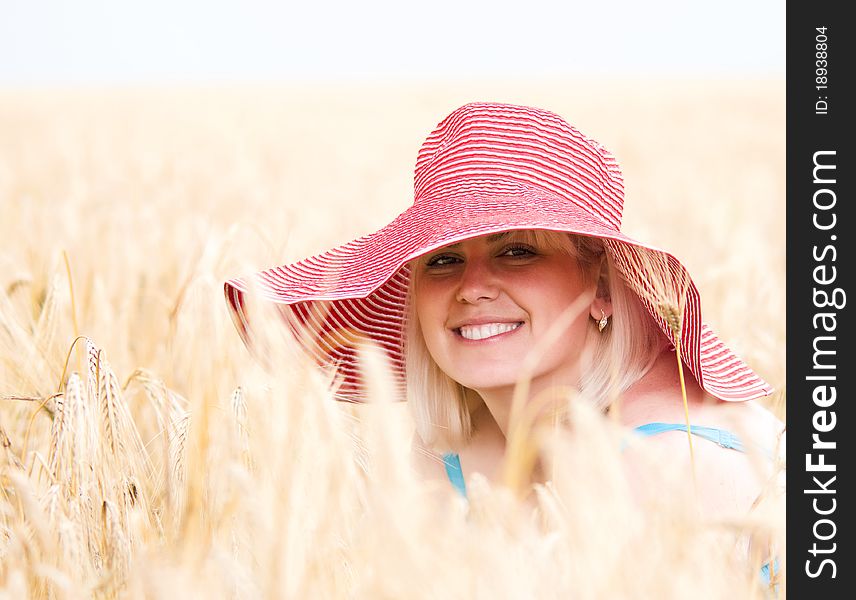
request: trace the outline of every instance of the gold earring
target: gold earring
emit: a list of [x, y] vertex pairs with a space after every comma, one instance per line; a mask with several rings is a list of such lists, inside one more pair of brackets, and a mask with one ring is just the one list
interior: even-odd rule
[[602, 314], [602, 318], [598, 322], [598, 326], [599, 332], [602, 332], [606, 326], [607, 326], [609, 317], [605, 315], [604, 311], [602, 310], [601, 309]]

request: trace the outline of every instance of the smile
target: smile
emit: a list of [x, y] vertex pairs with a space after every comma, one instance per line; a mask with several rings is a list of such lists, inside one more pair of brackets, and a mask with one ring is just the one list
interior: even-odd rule
[[480, 325], [464, 325], [457, 330], [462, 337], [466, 339], [475, 341], [489, 338], [504, 334], [514, 330], [521, 326], [523, 322], [515, 323], [492, 323]]

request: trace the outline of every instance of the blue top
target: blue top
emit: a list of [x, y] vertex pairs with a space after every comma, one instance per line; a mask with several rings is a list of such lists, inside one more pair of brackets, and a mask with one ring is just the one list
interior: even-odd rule
[[[690, 430], [691, 434], [716, 443], [724, 448], [742, 452], [746, 451], [743, 442], [734, 434], [726, 430], [702, 426], [691, 426]], [[467, 497], [465, 482], [459, 456], [455, 453], [446, 453], [442, 457], [447, 475], [454, 488], [465, 498]], [[635, 427], [634, 431], [646, 437], [670, 431], [687, 431], [687, 426], [683, 424], [654, 422]], [[778, 561], [773, 560], [772, 564], [766, 563], [761, 570], [761, 577], [763, 582], [769, 586], [771, 578], [771, 569], [775, 575], [778, 570]]]
[[[726, 430], [702, 426], [691, 426], [690, 430], [691, 434], [716, 443], [724, 448], [742, 452], [746, 451], [744, 444], [736, 435]], [[447, 475], [454, 488], [465, 498], [467, 497], [465, 482], [459, 456], [455, 453], [446, 453], [442, 457]], [[636, 427], [634, 431], [646, 437], [652, 436], [671, 431], [687, 431], [687, 424], [653, 422]]]

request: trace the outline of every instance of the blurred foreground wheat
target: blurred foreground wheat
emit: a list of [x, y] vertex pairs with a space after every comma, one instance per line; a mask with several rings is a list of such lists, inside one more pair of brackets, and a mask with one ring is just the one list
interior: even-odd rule
[[242, 347], [225, 311], [223, 279], [304, 256], [378, 228], [408, 204], [413, 159], [424, 136], [451, 108], [470, 100], [499, 100], [537, 105], [557, 111], [615, 152], [624, 168], [627, 192], [626, 230], [668, 248], [688, 265], [705, 300], [706, 319], [779, 391], [768, 404], [784, 417], [783, 83], [548, 83], [432, 87], [0, 92], [0, 443], [0, 596], [11, 598], [174, 597], [401, 598], [763, 598], [756, 576], [764, 548], [745, 550], [746, 538], [767, 539], [772, 552], [784, 557], [783, 501], [774, 494], [742, 520], [699, 520], [681, 485], [662, 474], [663, 495], [651, 506], [640, 506], [628, 492], [620, 461], [621, 434], [580, 408], [574, 436], [542, 443], [544, 458], [555, 463], [555, 481], [538, 489], [538, 511], [478, 478], [472, 482], [468, 508], [450, 490], [415, 480], [407, 456], [412, 428], [401, 406], [386, 405], [382, 366], [376, 366], [378, 403], [358, 408], [332, 402], [325, 381], [281, 340], [273, 342], [278, 372], [264, 373]]

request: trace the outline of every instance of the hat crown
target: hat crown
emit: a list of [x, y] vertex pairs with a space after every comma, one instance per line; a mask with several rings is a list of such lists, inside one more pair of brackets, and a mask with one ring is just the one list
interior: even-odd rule
[[623, 180], [619, 165], [612, 154], [596, 141], [589, 138], [552, 112], [528, 107], [493, 103], [470, 103], [456, 110], [443, 120], [431, 133], [421, 147], [417, 157], [414, 182], [416, 203], [441, 201], [463, 196], [516, 195], [522, 190], [540, 190], [562, 198], [586, 210], [593, 218], [620, 230], [623, 207]]

